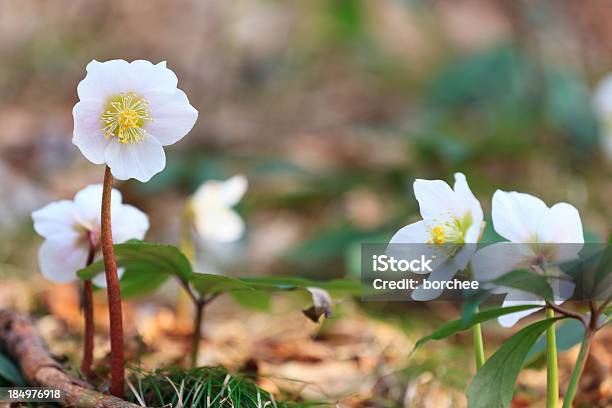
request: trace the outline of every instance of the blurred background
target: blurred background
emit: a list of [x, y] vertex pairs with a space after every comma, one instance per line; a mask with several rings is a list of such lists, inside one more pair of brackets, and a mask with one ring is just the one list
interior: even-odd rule
[[[177, 144], [167, 148], [167, 168], [146, 184], [130, 181], [117, 184], [126, 201], [144, 210], [151, 217], [150, 241], [177, 244], [181, 214], [186, 198], [204, 181], [246, 174], [250, 187], [238, 209], [247, 222], [247, 234], [241, 242], [226, 248], [201, 248], [200, 264], [218, 256], [216, 270], [234, 275], [277, 274], [323, 279], [359, 276], [359, 244], [365, 242], [386, 242], [396, 230], [419, 217], [411, 186], [415, 178], [440, 178], [451, 182], [454, 171], [462, 171], [488, 214], [494, 189], [526, 191], [552, 203], [566, 200], [579, 208], [588, 240], [605, 241], [611, 232], [612, 160], [603, 147], [607, 137], [592, 107], [592, 91], [612, 67], [612, 9], [606, 0], [505, 1], [501, 0], [312, 0], [292, 3], [274, 0], [132, 1], [128, 2], [0, 0], [0, 293], [0, 307], [11, 305], [45, 316], [39, 323], [58, 353], [74, 353], [70, 332], [79, 333], [78, 299], [74, 288], [52, 286], [39, 276], [36, 254], [41, 241], [32, 228], [30, 213], [51, 200], [70, 198], [86, 184], [102, 182], [103, 167], [89, 164], [71, 142], [72, 108], [77, 101], [76, 88], [89, 61], [114, 59], [166, 61], [200, 114], [194, 130]], [[340, 303], [339, 318], [320, 327], [301, 320], [299, 310], [275, 301], [272, 311], [245, 322], [237, 313], [244, 313], [228, 300], [221, 300], [212, 314], [208, 342], [202, 363], [239, 367], [252, 358], [269, 377], [298, 379], [300, 384], [266, 385], [292, 391], [294, 397], [340, 401], [347, 406], [462, 406], [472, 366], [468, 338], [431, 346], [408, 362], [404, 358], [415, 338], [440, 322], [457, 316], [452, 306], [376, 305], [365, 309], [349, 299]], [[159, 297], [134, 302], [135, 330], [152, 349], [176, 350], [168, 356], [153, 353], [152, 366], [179, 361], [184, 350], [174, 314], [173, 288], [166, 288]], [[526, 404], [537, 404], [545, 391], [545, 373], [535, 370], [521, 376]], [[284, 328], [281, 341], [260, 338], [268, 327]], [[601, 404], [601, 381], [596, 384], [597, 394], [581, 396]], [[254, 339], [274, 343], [263, 356]], [[492, 342], [509, 335], [492, 326]], [[231, 354], [224, 345], [230, 337], [239, 344]], [[485, 238], [495, 236], [489, 226]]]

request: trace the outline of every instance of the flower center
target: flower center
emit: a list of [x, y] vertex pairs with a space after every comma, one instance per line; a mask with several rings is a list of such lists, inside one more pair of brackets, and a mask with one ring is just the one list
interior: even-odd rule
[[468, 212], [462, 219], [452, 217], [443, 222], [439, 223], [433, 227], [429, 229], [430, 238], [427, 244], [444, 244], [448, 243], [459, 244], [463, 244], [467, 229], [472, 225], [472, 218], [471, 213]]
[[132, 143], [140, 143], [146, 136], [145, 124], [152, 120], [149, 110], [149, 104], [145, 99], [132, 92], [116, 94], [109, 99], [101, 116], [102, 129], [106, 138], [116, 137], [119, 142], [127, 144]]
[[431, 231], [432, 238], [430, 239], [431, 243], [440, 244], [444, 244], [446, 241], [446, 235], [443, 227], [441, 226], [435, 226]]

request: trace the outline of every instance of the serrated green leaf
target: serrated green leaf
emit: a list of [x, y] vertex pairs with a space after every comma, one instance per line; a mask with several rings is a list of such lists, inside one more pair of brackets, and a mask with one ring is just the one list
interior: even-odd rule
[[6, 380], [12, 385], [21, 386], [27, 386], [24, 379], [16, 365], [7, 357], [4, 354], [0, 353], [0, 376]]
[[524, 328], [515, 334], [502, 345], [486, 362], [477, 373], [467, 390], [468, 408], [503, 408], [508, 406], [513, 396], [515, 382], [526, 356], [533, 345], [543, 332], [558, 319], [548, 319], [534, 323]]
[[536, 308], [541, 308], [541, 305], [537, 305], [523, 305], [508, 307], [504, 307], [489, 309], [473, 315], [472, 319], [458, 319], [447, 323], [432, 333], [419, 339], [415, 344], [410, 354], [412, 354], [415, 350], [431, 340], [439, 340], [444, 339], [460, 331], [466, 330], [476, 324], [496, 318], [503, 315], [525, 310]]

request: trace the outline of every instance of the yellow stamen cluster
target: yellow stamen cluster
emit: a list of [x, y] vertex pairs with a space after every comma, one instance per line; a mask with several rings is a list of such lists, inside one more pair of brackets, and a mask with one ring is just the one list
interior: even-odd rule
[[431, 229], [431, 238], [429, 242], [430, 243], [440, 244], [444, 244], [446, 241], [445, 231], [443, 227], [441, 226], [437, 226]]
[[145, 99], [132, 92], [118, 94], [109, 99], [101, 116], [102, 129], [106, 138], [116, 137], [119, 142], [127, 144], [132, 143], [140, 143], [146, 136], [145, 124], [152, 120], [149, 110], [149, 104]]
[[428, 228], [430, 238], [427, 243], [430, 244], [463, 244], [467, 230], [472, 224], [472, 216], [470, 212], [468, 212], [460, 219], [450, 214], [441, 214], [440, 218], [432, 220], [435, 226]]

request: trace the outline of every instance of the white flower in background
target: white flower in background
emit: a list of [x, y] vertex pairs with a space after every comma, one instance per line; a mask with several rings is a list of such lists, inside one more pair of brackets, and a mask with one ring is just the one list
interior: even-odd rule
[[241, 199], [245, 193], [248, 185], [247, 179], [242, 175], [236, 175], [225, 181], [210, 180], [203, 183], [196, 191], [191, 201], [191, 208], [196, 229], [199, 235], [206, 241], [222, 243], [228, 243], [237, 241], [243, 236], [245, 229], [245, 223], [238, 213], [232, 209]]
[[185, 93], [177, 88], [178, 80], [174, 72], [167, 68], [165, 61], [155, 65], [148, 61], [139, 60], [129, 63], [123, 60], [115, 60], [100, 62], [93, 60], [86, 67], [87, 74], [77, 87], [79, 101], [73, 109], [74, 123], [73, 142], [88, 160], [96, 164], [107, 164], [115, 178], [123, 180], [134, 178], [142, 182], [146, 182], [165, 167], [165, 155], [163, 146], [174, 144], [186, 135], [193, 127], [198, 115], [197, 110], [191, 106]]
[[[484, 226], [483, 212], [480, 204], [471, 191], [463, 173], [455, 173], [455, 183], [453, 189], [443, 180], [430, 180], [416, 179], [413, 185], [415, 196], [419, 204], [422, 220], [409, 225], [399, 230], [391, 239], [388, 252], [396, 257], [405, 258], [406, 252], [412, 251], [404, 245], [393, 244], [427, 244], [436, 254], [436, 265], [428, 279], [432, 281], [445, 281], [451, 279], [457, 271], [465, 269], [476, 246], [464, 244], [477, 244]], [[412, 296], [414, 300], [430, 300], [439, 296], [442, 291], [433, 289], [425, 290], [422, 286], [413, 291]], [[412, 249], [422, 253], [426, 245], [421, 245]]]
[[[45, 239], [39, 250], [39, 262], [41, 271], [44, 277], [51, 281], [58, 283], [67, 283], [77, 279], [76, 272], [85, 267], [92, 245], [95, 251], [94, 259], [100, 258], [100, 238], [102, 185], [90, 185], [78, 192], [72, 201], [64, 200], [53, 202], [32, 213], [35, 231]], [[122, 204], [122, 196], [118, 190], [113, 189], [111, 194], [112, 226], [113, 239], [114, 243], [120, 243], [133, 239], [143, 239], [149, 227], [149, 223], [147, 215], [138, 209], [130, 205]], [[94, 278], [93, 282], [100, 287], [106, 287], [105, 275], [102, 273]]]
[[602, 147], [607, 157], [612, 161], [612, 74], [607, 74], [598, 84], [594, 92], [593, 99], [593, 104], [601, 126]]
[[[549, 208], [542, 200], [529, 194], [496, 190], [492, 200], [492, 214], [494, 230], [501, 236], [510, 241], [497, 243], [482, 248], [474, 255], [472, 262], [475, 278], [480, 281], [491, 281], [515, 269], [529, 269], [540, 274], [545, 273], [554, 295], [556, 304], [560, 304], [573, 293], [574, 285], [561, 271], [552, 264], [568, 261], [576, 258], [584, 243], [582, 224], [578, 210], [568, 203], [558, 203]], [[539, 296], [512, 288], [497, 287], [492, 290], [496, 293], [507, 293], [503, 303], [504, 307], [526, 304], [538, 304], [545, 305], [545, 301]], [[509, 314], [498, 318], [499, 323], [506, 327], [512, 326], [520, 319], [539, 310], [536, 308]]]

